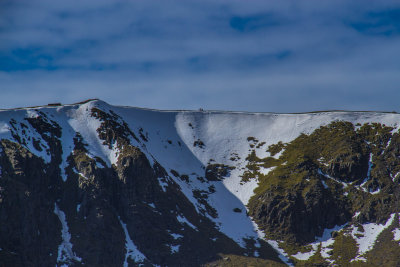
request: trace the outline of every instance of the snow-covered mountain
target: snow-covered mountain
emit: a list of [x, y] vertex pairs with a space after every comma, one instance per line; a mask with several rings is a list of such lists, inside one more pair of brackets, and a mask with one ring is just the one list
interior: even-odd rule
[[0, 263], [5, 266], [133, 266], [137, 265], [152, 266], [223, 266], [346, 265], [400, 264], [399, 187], [400, 159], [400, 114], [371, 112], [323, 112], [296, 114], [255, 113], [208, 111], [163, 111], [110, 105], [97, 99], [71, 105], [56, 105], [0, 111], [0, 170]]

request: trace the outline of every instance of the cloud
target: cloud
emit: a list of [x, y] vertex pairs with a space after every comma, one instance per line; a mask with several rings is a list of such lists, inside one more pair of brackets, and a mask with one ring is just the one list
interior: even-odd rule
[[240, 32], [250, 32], [252, 31], [264, 29], [270, 27], [275, 27], [280, 25], [284, 22], [282, 18], [275, 17], [274, 14], [259, 14], [261, 15], [241, 16], [234, 16], [230, 18], [230, 26], [234, 29], [239, 31]]
[[[314, 109], [398, 109], [394, 99], [400, 95], [399, 54], [400, 42], [398, 12], [400, 6], [394, 1], [367, 1], [303, 1], [268, 2], [262, 1], [127, 1], [85, 0], [79, 1], [22, 0], [18, 1], [0, 1], [0, 106], [41, 104], [47, 101], [79, 101], [85, 98], [99, 97], [112, 103], [160, 108], [191, 108], [236, 109], [258, 111], [304, 111]], [[21, 98], [20, 94], [31, 97]]]
[[380, 35], [389, 36], [396, 35], [400, 34], [400, 8], [395, 9], [388, 9], [377, 11], [372, 11], [367, 13], [358, 21], [351, 23], [350, 22], [350, 26], [361, 33], [369, 35]]

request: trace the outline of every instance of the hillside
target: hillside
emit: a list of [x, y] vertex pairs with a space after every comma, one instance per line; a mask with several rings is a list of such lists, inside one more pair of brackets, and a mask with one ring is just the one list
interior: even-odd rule
[[70, 105], [57, 105], [0, 111], [0, 266], [274, 266], [373, 266], [377, 265], [394, 266], [400, 264], [399, 186], [400, 160], [400, 114], [372, 112], [346, 112], [342, 111], [293, 114], [255, 113], [211, 111], [163, 111], [110, 105], [98, 99]]

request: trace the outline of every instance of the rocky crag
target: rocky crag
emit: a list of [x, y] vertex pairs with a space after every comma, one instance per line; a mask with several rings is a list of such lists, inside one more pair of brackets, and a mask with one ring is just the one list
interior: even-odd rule
[[188, 111], [162, 111], [112, 106], [97, 99], [71, 105], [57, 105], [0, 111], [0, 253], [0, 266], [314, 266], [396, 266], [400, 264], [400, 202], [400, 115], [392, 113], [360, 112], [331, 112], [288, 114]]

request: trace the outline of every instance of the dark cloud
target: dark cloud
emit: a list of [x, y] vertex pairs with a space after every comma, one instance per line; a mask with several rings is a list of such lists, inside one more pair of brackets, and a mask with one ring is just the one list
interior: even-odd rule
[[354, 28], [354, 29], [364, 34], [371, 35], [378, 35], [389, 36], [396, 35], [400, 34], [400, 8], [396, 9], [388, 9], [380, 11], [371, 11], [366, 14], [358, 21], [349, 24]]
[[284, 19], [276, 17], [276, 15], [272, 14], [259, 14], [261, 15], [243, 16], [233, 16], [230, 20], [230, 25], [232, 28], [241, 32], [248, 32], [265, 29], [265, 28], [274, 27], [281, 25], [284, 21]]
[[394, 1], [250, 1], [127, 1], [89, 0], [73, 1], [36, 0], [0, 1], [0, 106], [6, 107], [42, 104], [48, 101], [72, 102], [95, 97], [117, 104], [162, 108], [186, 108], [235, 109], [259, 111], [302, 111], [316, 109], [398, 109], [395, 99], [400, 96], [400, 66], [399, 5]]

